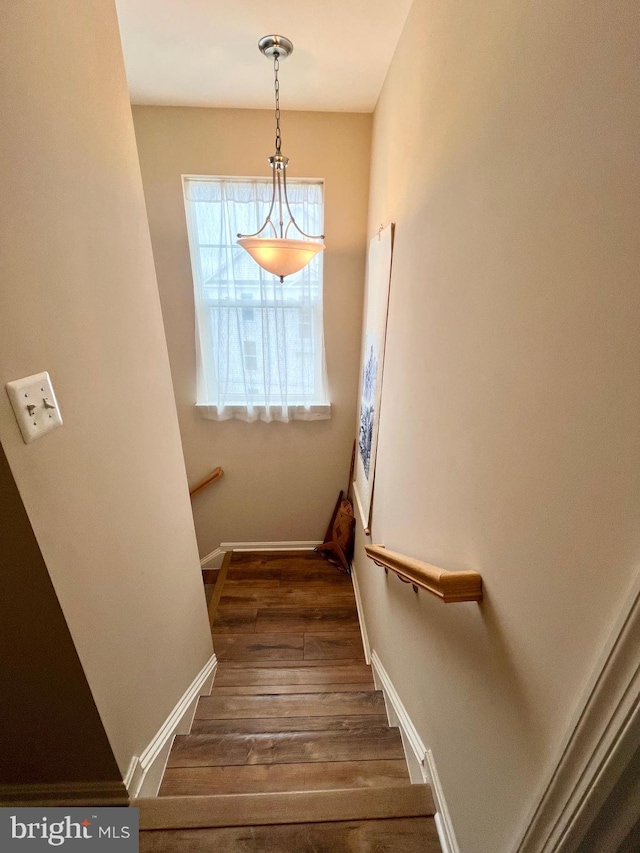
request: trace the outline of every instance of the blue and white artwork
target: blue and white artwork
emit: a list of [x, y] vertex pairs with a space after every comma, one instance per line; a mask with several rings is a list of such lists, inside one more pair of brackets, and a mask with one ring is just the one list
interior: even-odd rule
[[370, 477], [373, 436], [376, 408], [376, 396], [379, 356], [376, 336], [367, 335], [365, 345], [365, 361], [363, 369], [362, 392], [360, 410], [359, 433], [358, 441], [360, 454], [366, 478]]

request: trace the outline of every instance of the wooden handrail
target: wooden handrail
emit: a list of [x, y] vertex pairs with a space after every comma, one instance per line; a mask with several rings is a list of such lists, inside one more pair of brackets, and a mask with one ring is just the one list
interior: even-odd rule
[[386, 549], [380, 545], [366, 545], [365, 549], [368, 555], [375, 563], [393, 571], [402, 579], [428, 591], [442, 599], [446, 603], [469, 601], [481, 601], [483, 596], [482, 576], [474, 571], [461, 571], [451, 572]]
[[219, 465], [206, 477], [195, 485], [194, 487], [190, 489], [190, 497], [192, 498], [201, 491], [213, 482], [214, 482], [223, 476], [223, 470]]

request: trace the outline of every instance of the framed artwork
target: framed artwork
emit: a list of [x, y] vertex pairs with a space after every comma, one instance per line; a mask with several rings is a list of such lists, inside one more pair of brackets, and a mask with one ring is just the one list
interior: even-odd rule
[[380, 230], [370, 242], [367, 269], [367, 283], [360, 390], [360, 397], [354, 487], [354, 495], [363, 526], [368, 533], [370, 527], [378, 432], [389, 295], [393, 240], [393, 223]]

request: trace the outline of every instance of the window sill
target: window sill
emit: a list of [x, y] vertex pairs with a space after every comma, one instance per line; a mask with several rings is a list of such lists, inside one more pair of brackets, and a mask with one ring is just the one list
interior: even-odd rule
[[266, 422], [288, 422], [293, 420], [304, 421], [311, 421], [326, 420], [331, 418], [331, 403], [290, 405], [286, 407], [275, 405], [270, 406], [260, 405], [251, 406], [241, 405], [229, 405], [222, 407], [215, 405], [197, 403], [196, 408], [201, 417], [209, 420], [220, 421], [235, 419], [247, 422], [254, 422], [260, 420]]

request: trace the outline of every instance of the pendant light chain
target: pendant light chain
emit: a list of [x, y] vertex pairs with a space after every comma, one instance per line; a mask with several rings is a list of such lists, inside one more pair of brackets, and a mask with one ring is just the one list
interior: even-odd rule
[[277, 50], [274, 55], [274, 75], [275, 79], [274, 83], [275, 95], [275, 110], [276, 126], [275, 149], [276, 156], [281, 154], [281, 140], [280, 117], [280, 104], [279, 65], [279, 55]]

